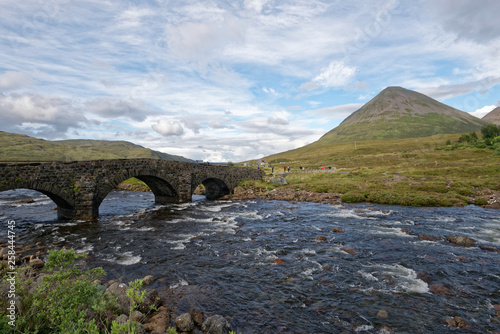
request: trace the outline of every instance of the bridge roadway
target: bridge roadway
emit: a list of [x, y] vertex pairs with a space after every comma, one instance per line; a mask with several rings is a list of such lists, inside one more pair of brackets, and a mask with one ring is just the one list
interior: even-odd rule
[[0, 191], [25, 188], [38, 191], [46, 195], [54, 201], [56, 205], [59, 219], [94, 219], [98, 217], [100, 205], [109, 192], [124, 180], [135, 177], [146, 183], [151, 189], [155, 196], [155, 203], [179, 203], [190, 202], [194, 191], [198, 185], [203, 184], [206, 190], [206, 199], [215, 199], [233, 192], [238, 183], [245, 180], [260, 180], [264, 175], [264, 171], [255, 169], [152, 159], [122, 159], [118, 160], [103, 160], [64, 162], [14, 163], [0, 163]]

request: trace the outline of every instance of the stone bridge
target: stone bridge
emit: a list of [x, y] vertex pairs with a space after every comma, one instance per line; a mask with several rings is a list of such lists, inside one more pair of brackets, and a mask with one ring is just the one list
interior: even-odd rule
[[207, 199], [215, 199], [232, 192], [239, 182], [246, 180], [259, 180], [264, 176], [264, 172], [256, 169], [201, 164], [153, 159], [123, 159], [119, 160], [105, 160], [66, 162], [16, 163], [6, 163], [0, 164], [0, 191], [25, 188], [38, 191], [48, 196], [56, 203], [59, 219], [94, 219], [98, 217], [100, 205], [106, 196], [121, 182], [132, 177], [139, 179], [148, 185], [154, 194], [156, 203], [177, 203], [190, 202], [194, 191], [200, 183], [205, 186]]

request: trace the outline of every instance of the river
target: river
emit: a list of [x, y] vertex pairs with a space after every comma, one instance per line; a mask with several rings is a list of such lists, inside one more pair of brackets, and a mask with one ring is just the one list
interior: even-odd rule
[[[492, 306], [500, 303], [500, 253], [477, 247], [462, 247], [446, 241], [448, 235], [469, 236], [480, 246], [500, 249], [500, 211], [470, 206], [462, 208], [420, 208], [363, 204], [355, 205], [333, 205], [298, 202], [266, 201], [207, 201], [201, 196], [194, 196], [191, 204], [153, 205], [154, 198], [151, 193], [112, 191], [100, 207], [100, 218], [95, 221], [56, 221], [55, 203], [42, 194], [26, 190], [0, 192], [0, 216], [4, 227], [0, 239], [6, 239], [6, 220], [15, 220], [20, 244], [40, 242], [46, 245], [66, 246], [89, 254], [88, 262], [93, 266], [103, 266], [111, 279], [120, 277], [127, 282], [150, 274], [160, 279], [151, 287], [173, 293], [179, 291], [177, 303], [178, 311], [187, 311], [192, 307], [230, 317], [233, 328], [241, 333], [383, 333], [386, 327], [397, 333], [484, 333], [500, 331], [500, 321]], [[447, 325], [446, 318], [460, 317], [468, 326], [460, 329]], [[426, 234], [438, 237], [436, 241], [421, 240], [417, 234]], [[30, 197], [36, 200], [30, 204], [17, 204], [17, 200]]]

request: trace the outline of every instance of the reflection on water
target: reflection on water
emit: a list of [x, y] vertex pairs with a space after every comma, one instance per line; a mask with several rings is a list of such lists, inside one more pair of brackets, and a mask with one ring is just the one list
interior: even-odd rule
[[[461, 330], [471, 333], [486, 333], [500, 330], [500, 320], [493, 310], [493, 305], [500, 304], [500, 254], [477, 247], [466, 248], [452, 244], [444, 239], [449, 235], [470, 236], [481, 246], [500, 247], [500, 212], [471, 206], [464, 208], [416, 208], [370, 205], [336, 206], [311, 203], [294, 203], [275, 201], [209, 202], [198, 196], [192, 204], [153, 205], [153, 194], [115, 191], [109, 195], [100, 208], [101, 217], [96, 221], [80, 221], [58, 222], [50, 200], [36, 192], [34, 203], [16, 204], [17, 200], [34, 195], [30, 191], [0, 193], [0, 215], [3, 220], [16, 219], [21, 243], [40, 242], [67, 246], [90, 253], [89, 262], [97, 266], [103, 266], [111, 278], [120, 277], [127, 281], [150, 274], [163, 279], [153, 287], [160, 289], [190, 289], [197, 293], [188, 300], [202, 310], [231, 316], [233, 327], [244, 333], [381, 333], [385, 325], [397, 333], [454, 333], [458, 329], [447, 326], [446, 317], [460, 316], [470, 327]], [[438, 241], [419, 240], [418, 233], [436, 236]], [[446, 288], [436, 292], [435, 285]]]

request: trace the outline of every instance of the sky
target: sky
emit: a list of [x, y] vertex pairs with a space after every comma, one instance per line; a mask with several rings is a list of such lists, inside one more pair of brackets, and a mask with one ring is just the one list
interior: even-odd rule
[[50, 140], [83, 139], [126, 140], [148, 148], [193, 159], [216, 162], [241, 162], [300, 147], [315, 141], [388, 86], [399, 86], [420, 92], [451, 106], [481, 117], [500, 104], [500, 26], [497, 22], [500, 5], [499, 0], [349, 0], [209, 0], [205, 1], [175, 0], [117, 1], [113, 0], [2, 0], [0, 12], [0, 130], [28, 135]]

